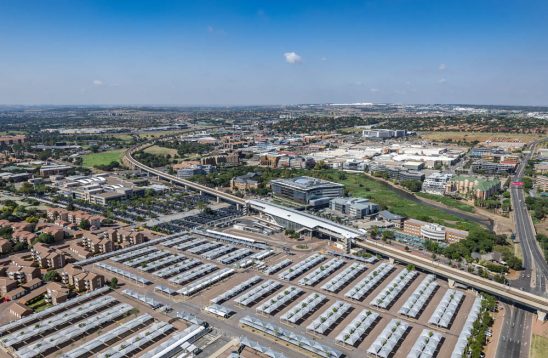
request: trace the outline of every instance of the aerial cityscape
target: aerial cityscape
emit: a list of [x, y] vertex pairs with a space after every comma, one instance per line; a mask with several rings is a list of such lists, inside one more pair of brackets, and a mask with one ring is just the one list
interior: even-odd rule
[[548, 34], [548, 4], [538, 1], [463, 1], [456, 4], [440, 1], [301, 2], [209, 1], [0, 1], [0, 165], [0, 357], [286, 358], [399, 357], [545, 358], [548, 354], [548, 49], [541, 45]]

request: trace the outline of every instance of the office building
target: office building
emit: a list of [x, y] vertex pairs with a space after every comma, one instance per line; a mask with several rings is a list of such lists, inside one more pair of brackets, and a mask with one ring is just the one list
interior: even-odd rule
[[512, 163], [503, 162], [497, 163], [484, 160], [478, 160], [473, 163], [471, 167], [474, 173], [483, 174], [492, 174], [490, 175], [499, 174], [506, 175], [514, 172], [518, 164], [511, 162]]
[[189, 168], [184, 168], [177, 171], [177, 176], [181, 178], [189, 178], [196, 175], [204, 175], [216, 172], [216, 167], [212, 165], [194, 165]]
[[347, 216], [353, 219], [360, 219], [364, 217], [371, 216], [379, 212], [380, 206], [376, 204], [371, 202], [367, 199], [361, 198], [355, 198], [340, 197], [330, 200], [330, 209], [334, 211]]
[[271, 181], [271, 186], [274, 197], [284, 198], [302, 204], [316, 207], [329, 204], [329, 201], [333, 198], [344, 196], [344, 185], [328, 181], [310, 177], [303, 176], [289, 179], [277, 179]]
[[406, 130], [400, 130], [380, 129], [372, 129], [368, 130], [363, 130], [362, 135], [366, 138], [384, 139], [389, 138], [398, 138], [407, 136], [408, 134]]
[[453, 243], [465, 239], [468, 235], [467, 231], [450, 228], [438, 224], [430, 223], [414, 219], [408, 219], [404, 221], [403, 232], [407, 234], [419, 237], [425, 240], [431, 240], [437, 242]]
[[452, 174], [444, 173], [433, 173], [427, 177], [423, 183], [422, 187], [422, 191], [426, 193], [437, 195], [445, 195], [447, 185], [449, 181], [453, 176]]

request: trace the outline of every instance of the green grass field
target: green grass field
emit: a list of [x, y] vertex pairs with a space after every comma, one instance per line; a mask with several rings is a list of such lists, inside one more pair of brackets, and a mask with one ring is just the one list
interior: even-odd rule
[[474, 212], [474, 207], [460, 201], [459, 200], [444, 196], [436, 195], [425, 193], [416, 193], [417, 196], [420, 196], [425, 198], [428, 199], [436, 201], [446, 205], [449, 207], [455, 208], [466, 212]]
[[462, 219], [444, 211], [426, 204], [414, 201], [401, 195], [386, 184], [361, 174], [343, 173], [333, 170], [328, 170], [316, 171], [312, 170], [302, 174], [314, 176], [344, 184], [349, 196], [368, 198], [373, 202], [381, 205], [396, 214], [421, 220], [429, 219], [434, 222], [448, 226], [467, 230], [480, 227], [479, 224], [473, 223]]
[[27, 306], [31, 309], [36, 313], [40, 312], [52, 306], [51, 304], [46, 302], [44, 298], [41, 298], [41, 299]]
[[87, 154], [83, 156], [83, 166], [88, 168], [92, 168], [98, 165], [107, 165], [114, 161], [120, 161], [122, 157], [125, 150], [120, 148], [119, 150], [115, 150], [97, 153], [93, 153]]
[[145, 149], [144, 152], [152, 154], [165, 156], [166, 155], [174, 156], [177, 155], [177, 150], [172, 148], [168, 148], [155, 145]]
[[548, 352], [548, 338], [541, 336], [537, 335], [533, 335], [532, 337], [531, 352], [531, 358], [537, 358], [546, 357], [546, 352]]

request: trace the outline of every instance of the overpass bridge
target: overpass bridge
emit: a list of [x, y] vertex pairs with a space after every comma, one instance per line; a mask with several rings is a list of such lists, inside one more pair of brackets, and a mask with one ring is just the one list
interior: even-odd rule
[[[478, 290], [483, 291], [535, 311], [540, 320], [544, 320], [548, 311], [548, 298], [503, 285], [471, 274], [462, 270], [456, 269], [425, 258], [418, 257], [410, 253], [359, 237], [354, 240], [356, 245], [403, 263], [413, 264], [417, 267], [448, 279], [450, 285], [454, 287], [454, 283], [460, 283]], [[147, 142], [129, 149], [124, 153], [123, 162], [129, 167], [136, 168], [168, 181], [215, 197], [219, 200], [234, 204], [238, 207], [247, 207], [248, 202], [241, 198], [191, 181], [185, 180], [145, 165], [133, 158], [132, 154], [153, 145], [153, 142]]]
[[449, 285], [454, 286], [457, 282], [480, 291], [483, 291], [516, 304], [523, 306], [536, 312], [539, 320], [544, 320], [548, 311], [548, 298], [504, 285], [472, 274], [462, 270], [453, 268], [435, 261], [420, 257], [408, 252], [397, 249], [380, 242], [365, 239], [355, 242], [355, 245], [380, 254], [396, 261], [414, 265], [416, 267], [448, 279]]

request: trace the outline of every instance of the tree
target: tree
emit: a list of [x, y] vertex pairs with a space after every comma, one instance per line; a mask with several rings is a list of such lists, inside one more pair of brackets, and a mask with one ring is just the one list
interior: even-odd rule
[[110, 279], [110, 284], [109, 286], [113, 289], [119, 288], [118, 287], [118, 279], [116, 277], [112, 277], [111, 281]]
[[34, 192], [34, 188], [33, 185], [27, 182], [24, 182], [18, 190], [19, 193], [26, 194], [30, 194]]
[[405, 180], [401, 182], [401, 185], [413, 192], [419, 192], [422, 188], [422, 182], [419, 180]]
[[33, 245], [37, 243], [51, 244], [55, 242], [55, 238], [50, 234], [44, 233], [42, 233], [33, 241]]
[[389, 230], [384, 230], [382, 233], [382, 239], [385, 241], [389, 241], [394, 239], [395, 237], [395, 235], [393, 231]]
[[373, 226], [370, 231], [370, 235], [371, 239], [376, 239], [378, 235], [378, 228], [377, 226]]
[[52, 271], [48, 271], [44, 276], [44, 281], [48, 282], [52, 282], [53, 281], [57, 282], [61, 281], [61, 277], [57, 271], [53, 270]]
[[91, 228], [91, 224], [90, 223], [87, 219], [82, 219], [79, 225], [79, 228], [83, 230], [89, 230]]

